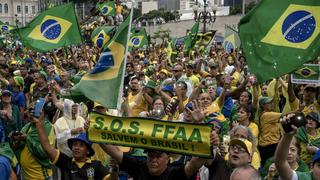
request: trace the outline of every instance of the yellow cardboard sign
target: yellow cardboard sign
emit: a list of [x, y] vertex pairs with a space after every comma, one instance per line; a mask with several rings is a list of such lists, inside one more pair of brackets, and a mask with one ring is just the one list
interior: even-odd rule
[[107, 143], [124, 146], [135, 147], [164, 151], [181, 154], [210, 158], [213, 156], [212, 151], [213, 148], [210, 142], [210, 137], [212, 126], [207, 124], [194, 124], [179, 122], [173, 122], [149, 119], [145, 118], [122, 117], [118, 117], [96, 113], [95, 111], [90, 114], [90, 126], [88, 130], [88, 137], [90, 141], [95, 142]]

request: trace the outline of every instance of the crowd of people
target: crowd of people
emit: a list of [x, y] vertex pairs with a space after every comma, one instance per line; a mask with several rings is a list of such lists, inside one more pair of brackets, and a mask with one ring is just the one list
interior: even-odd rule
[[[1, 84], [0, 115], [0, 179], [41, 179], [45, 180], [58, 179], [134, 179], [145, 180], [192, 179], [196, 180], [243, 179], [320, 179], [320, 88], [319, 84], [292, 84], [289, 74], [260, 84], [246, 63], [246, 56], [238, 49], [228, 53], [218, 44], [213, 44], [208, 48], [185, 50], [183, 45], [173, 47], [169, 50], [167, 41], [161, 44], [150, 44], [144, 49], [133, 49], [128, 55], [125, 70], [122, 107], [121, 111], [110, 109], [94, 101], [75, 102], [71, 99], [61, 95], [79, 82], [84, 74], [90, 71], [98, 61], [101, 50], [88, 41], [84, 44], [58, 49], [51, 52], [41, 53], [16, 44], [13, 48], [0, 48], [0, 80]], [[87, 138], [86, 132], [89, 125], [90, 114], [93, 110], [101, 113], [127, 117], [142, 117], [168, 121], [211, 124], [213, 128], [210, 139], [214, 147], [213, 151], [214, 157], [209, 159], [147, 149], [119, 147], [114, 145], [92, 143]], [[40, 98], [45, 98], [46, 102], [39, 118], [34, 116], [35, 107]], [[293, 124], [298, 112], [303, 112], [299, 117], [307, 121], [303, 124]], [[315, 60], [310, 63], [320, 63]], [[286, 126], [285, 132], [282, 126]]]

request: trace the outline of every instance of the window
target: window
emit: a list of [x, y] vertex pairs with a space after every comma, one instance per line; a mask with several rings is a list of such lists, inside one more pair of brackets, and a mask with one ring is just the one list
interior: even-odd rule
[[0, 13], [2, 13], [2, 4], [0, 2]]
[[31, 11], [32, 9], [32, 14], [35, 14], [35, 6], [30, 7], [32, 8]]
[[17, 5], [17, 13], [20, 14], [21, 12], [21, 6], [19, 5]]
[[4, 4], [4, 13], [8, 13], [8, 4]]
[[28, 14], [28, 6], [25, 6], [25, 14]]

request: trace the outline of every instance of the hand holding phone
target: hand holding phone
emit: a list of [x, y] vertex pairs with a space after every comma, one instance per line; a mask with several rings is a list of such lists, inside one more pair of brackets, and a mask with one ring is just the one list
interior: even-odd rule
[[43, 108], [45, 104], [45, 98], [39, 98], [36, 102], [33, 114], [34, 117], [39, 118], [43, 109]]

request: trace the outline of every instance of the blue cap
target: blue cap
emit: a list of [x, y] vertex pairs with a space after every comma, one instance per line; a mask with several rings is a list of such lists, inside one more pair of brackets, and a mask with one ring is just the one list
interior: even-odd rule
[[95, 153], [95, 152], [92, 147], [92, 143], [89, 141], [88, 141], [86, 133], [80, 133], [77, 137], [68, 139], [67, 143], [69, 148], [72, 150], [72, 146], [74, 141], [80, 141], [86, 144], [87, 147], [89, 151], [88, 157], [90, 157], [94, 155]]
[[166, 91], [173, 92], [174, 91], [173, 86], [169, 85], [166, 85], [163, 89], [162, 87], [162, 91]]
[[60, 82], [61, 80], [62, 79], [58, 76], [56, 76], [53, 78], [56, 82]]
[[32, 64], [33, 62], [34, 61], [30, 58], [26, 58], [25, 61], [27, 63], [28, 63]]
[[52, 64], [51, 60], [50, 60], [46, 58], [42, 58], [41, 61], [41, 62], [49, 64]]
[[319, 161], [320, 159], [320, 150], [318, 150], [314, 155], [312, 159], [313, 161], [313, 163]]

